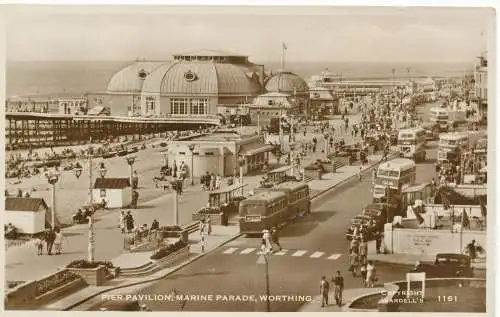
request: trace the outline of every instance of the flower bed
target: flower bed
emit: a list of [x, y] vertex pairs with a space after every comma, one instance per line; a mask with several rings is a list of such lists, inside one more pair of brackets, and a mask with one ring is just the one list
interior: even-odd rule
[[106, 280], [109, 280], [117, 276], [119, 272], [119, 268], [114, 267], [114, 266], [111, 262], [105, 261], [90, 262], [86, 260], [76, 260], [67, 265], [67, 269], [76, 274], [82, 277], [88, 284], [98, 286], [104, 284]]
[[184, 241], [180, 240], [175, 243], [169, 245], [165, 247], [161, 248], [153, 254], [150, 258], [150, 259], [155, 260], [159, 260], [172, 254], [177, 251], [181, 250], [183, 248], [188, 246], [188, 243]]
[[64, 269], [43, 277], [38, 280], [31, 281], [18, 284], [13, 288], [6, 291], [5, 298], [5, 304], [7, 309], [33, 309], [62, 296], [66, 296], [86, 286], [87, 285], [83, 279], [78, 275], [71, 272], [67, 269]]
[[42, 295], [63, 285], [78, 279], [81, 278], [76, 274], [67, 270], [63, 270], [52, 275], [45, 279], [38, 281], [36, 288], [36, 297], [42, 296]]
[[187, 243], [188, 241], [188, 236], [189, 232], [188, 231], [183, 229], [179, 226], [163, 226], [165, 227], [161, 227], [158, 231], [160, 235], [159, 237], [162, 239], [169, 238], [175, 238], [179, 237], [179, 238]]

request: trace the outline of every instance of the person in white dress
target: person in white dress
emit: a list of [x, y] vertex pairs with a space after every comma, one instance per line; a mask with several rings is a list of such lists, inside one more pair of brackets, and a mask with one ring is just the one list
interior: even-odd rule
[[54, 242], [55, 252], [57, 254], [61, 254], [62, 250], [63, 235], [59, 228], [56, 232], [55, 234], [55, 238]]
[[366, 286], [369, 287], [374, 287], [375, 278], [376, 272], [375, 267], [372, 261], [368, 261], [368, 265], [366, 267], [366, 273], [367, 271], [366, 280]]
[[263, 234], [262, 239], [264, 244], [265, 242], [265, 248], [264, 253], [266, 254], [270, 253], [272, 249], [271, 236], [270, 231], [266, 229], [264, 231], [263, 229]]

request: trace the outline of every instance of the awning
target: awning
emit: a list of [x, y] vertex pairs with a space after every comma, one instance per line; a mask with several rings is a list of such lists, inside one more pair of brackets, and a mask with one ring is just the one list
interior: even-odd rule
[[403, 193], [418, 192], [422, 191], [423, 189], [429, 185], [429, 183], [422, 183], [424, 184], [420, 184], [406, 188], [402, 190]]
[[260, 143], [252, 143], [250, 144], [246, 144], [241, 146], [239, 153], [239, 155], [250, 156], [260, 153], [272, 151], [275, 148], [271, 145]]
[[103, 113], [104, 109], [104, 107], [102, 106], [96, 106], [94, 107], [88, 111], [87, 115], [99, 115]]

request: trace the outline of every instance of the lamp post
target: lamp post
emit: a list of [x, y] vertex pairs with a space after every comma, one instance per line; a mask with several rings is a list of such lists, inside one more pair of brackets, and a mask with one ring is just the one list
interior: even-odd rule
[[[88, 230], [89, 228], [88, 245], [88, 261], [92, 263], [94, 262], [95, 248], [95, 242], [94, 217], [94, 213], [91, 213], [89, 220], [89, 225]], [[89, 187], [91, 203], [90, 205], [92, 206], [92, 167], [90, 151], [88, 156], [89, 164]], [[77, 179], [82, 175], [83, 170], [82, 166], [77, 162], [73, 172]], [[99, 167], [98, 172], [101, 178], [104, 178], [107, 172], [107, 168], [105, 167], [104, 163], [100, 163]]]
[[294, 143], [290, 143], [289, 145], [290, 151], [290, 163], [292, 170], [291, 168], [292, 175], [295, 175], [294, 170], [294, 153], [295, 145]]
[[268, 260], [266, 256], [267, 255], [261, 254], [257, 260], [257, 264], [261, 265], [265, 265], [265, 272], [266, 292], [266, 312], [270, 312], [271, 310], [269, 296], [270, 298], [270, 284], [269, 273]]
[[131, 203], [133, 203], [134, 198], [134, 194], [133, 175], [133, 166], [135, 162], [136, 158], [135, 156], [127, 156], [126, 159], [127, 164], [130, 166], [130, 176], [131, 192]]
[[328, 158], [328, 140], [329, 134], [327, 133], [324, 134], [325, 146], [325, 153], [327, 160]]
[[190, 175], [190, 180], [192, 187], [194, 184], [193, 172], [194, 164], [194, 153], [195, 145], [193, 144], [189, 144], [188, 147], [191, 153], [191, 158]]
[[241, 189], [241, 194], [243, 197], [244, 192], [243, 187], [243, 168], [245, 164], [245, 160], [244, 156], [240, 156], [238, 161], [239, 165], [239, 177]]
[[58, 181], [60, 176], [58, 172], [56, 171], [54, 172], [47, 172], [45, 175], [49, 184], [52, 185], [52, 198], [51, 219], [51, 223], [52, 229], [55, 229], [55, 224], [56, 204], [56, 190], [55, 186]]

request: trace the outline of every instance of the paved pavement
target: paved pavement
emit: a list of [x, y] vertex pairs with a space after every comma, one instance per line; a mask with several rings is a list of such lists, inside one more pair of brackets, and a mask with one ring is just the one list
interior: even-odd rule
[[345, 311], [352, 302], [353, 301], [358, 298], [364, 296], [378, 292], [382, 292], [385, 288], [379, 287], [375, 288], [363, 288], [345, 289], [343, 293], [343, 302], [341, 306], [336, 305], [333, 293], [334, 292], [330, 292], [329, 297], [329, 303], [326, 307], [321, 307], [322, 297], [319, 295], [314, 297], [312, 301], [308, 302], [301, 306], [298, 312], [338, 312]]
[[[323, 275], [331, 276], [335, 270], [347, 267], [346, 245], [344, 233], [352, 216], [360, 211], [362, 207], [371, 201], [370, 189], [371, 181], [369, 177], [364, 177], [362, 182], [354, 181], [349, 185], [318, 197], [312, 204], [313, 212], [310, 216], [285, 227], [280, 233], [280, 242], [286, 250], [282, 255], [276, 254], [269, 258], [269, 269], [271, 294], [315, 296], [318, 291], [319, 278]], [[256, 264], [260, 239], [240, 237], [204, 257], [157, 282], [153, 283], [134, 293], [139, 294], [163, 294], [174, 288], [185, 294], [213, 294], [242, 295], [247, 294], [262, 295], [265, 288], [263, 268]], [[219, 301], [207, 302], [190, 301], [186, 303], [185, 310], [192, 311], [262, 311], [262, 303], [248, 302], [223, 302]], [[381, 263], [376, 265], [381, 278], [380, 282], [400, 279], [409, 268], [401, 266], [395, 267]], [[272, 311], [297, 311], [304, 302], [298, 301], [271, 302]], [[153, 301], [146, 303], [155, 311], [168, 310], [178, 310], [178, 305], [174, 303]], [[429, 164], [418, 164], [418, 177], [424, 175], [424, 179], [416, 181], [428, 180], [432, 175], [432, 168], [429, 176]], [[346, 275], [346, 288], [360, 287], [360, 280]], [[217, 292], [212, 286], [217, 284]]]
[[[55, 256], [36, 256], [35, 248], [32, 242], [9, 247], [6, 252], [6, 279], [10, 281], [22, 281], [34, 279], [53, 272], [55, 268], [63, 266], [73, 260], [87, 258], [88, 232], [88, 225], [76, 225], [64, 229], [63, 254]], [[153, 185], [152, 178], [161, 166], [163, 161], [158, 149], [149, 148], [138, 153], [135, 167], [140, 176], [139, 188], [140, 198], [139, 208], [132, 211], [136, 225], [146, 224], [150, 225], [153, 219], [157, 219], [161, 225], [173, 224], [173, 216], [174, 194], [170, 191], [165, 192]], [[95, 238], [96, 243], [95, 258], [99, 260], [110, 260], [122, 254], [123, 240], [118, 227], [119, 217], [117, 210], [99, 210], [95, 216]], [[86, 196], [85, 181], [77, 181], [72, 172], [64, 172], [58, 191], [58, 215], [62, 217], [64, 222], [69, 222], [72, 214], [76, 210], [75, 202], [84, 202]], [[199, 183], [194, 186], [186, 186], [183, 195], [179, 196], [179, 224], [184, 225], [190, 223], [192, 213], [205, 206], [208, 200], [208, 192], [201, 190]], [[129, 168], [123, 158], [113, 158], [106, 161], [109, 177], [126, 177], [121, 174]], [[46, 181], [40, 176], [36, 176], [18, 185], [26, 188], [43, 187]], [[259, 184], [262, 175], [244, 177], [244, 183], [249, 185], [244, 190], [245, 195]], [[318, 152], [308, 154], [304, 161], [304, 165], [314, 161], [324, 155]], [[50, 193], [47, 186], [46, 191], [36, 191], [31, 197], [42, 197], [49, 200]], [[156, 155], [157, 160], [150, 159]]]
[[[355, 181], [348, 185], [321, 196], [313, 201], [311, 215], [285, 227], [280, 232], [280, 243], [287, 251], [280, 255], [276, 254], [269, 257], [270, 293], [274, 295], [289, 295], [316, 296], [318, 292], [318, 283], [322, 275], [332, 276], [337, 268], [342, 271], [346, 280], [346, 288], [358, 288], [362, 285], [359, 279], [348, 275], [346, 271], [348, 260], [346, 253], [347, 245], [344, 237], [344, 233], [352, 216], [360, 212], [363, 206], [371, 201], [370, 187], [371, 183], [370, 177], [365, 177], [362, 182]], [[185, 294], [193, 295], [210, 294], [243, 295], [247, 294], [262, 295], [265, 288], [263, 267], [256, 264], [260, 239], [240, 237], [204, 257], [157, 282], [151, 284], [134, 294], [163, 294], [174, 288]], [[188, 301], [184, 309], [188, 311], [263, 311], [262, 303], [257, 302], [215, 301], [210, 302]], [[408, 270], [409, 266], [376, 263], [380, 283], [401, 279]], [[297, 311], [304, 301], [289, 301], [272, 301], [270, 310], [284, 312]], [[432, 161], [417, 165], [417, 182], [429, 181], [433, 175]], [[167, 302], [154, 301], [146, 303], [155, 311], [163, 311], [178, 310], [178, 304]], [[430, 150], [430, 156], [435, 156], [435, 151]]]

